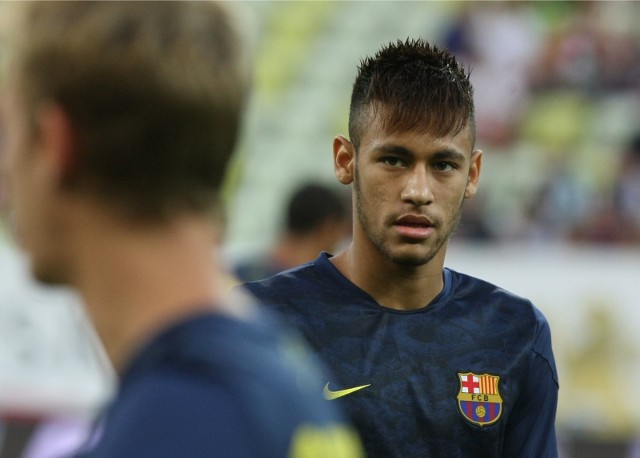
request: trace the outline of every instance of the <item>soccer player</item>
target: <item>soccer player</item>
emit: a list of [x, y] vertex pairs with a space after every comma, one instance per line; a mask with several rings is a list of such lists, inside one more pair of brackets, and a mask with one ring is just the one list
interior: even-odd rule
[[335, 256], [323, 252], [316, 260], [260, 282], [248, 283], [247, 288], [264, 302], [271, 303], [302, 331], [334, 375], [323, 388], [326, 398], [345, 407], [360, 434], [369, 457], [556, 457], [555, 423], [558, 382], [547, 321], [531, 302], [486, 282], [444, 267], [447, 244], [460, 218], [462, 202], [477, 193], [483, 152], [475, 148], [474, 101], [468, 74], [451, 55], [420, 39], [387, 44], [375, 56], [362, 60], [353, 88], [349, 121], [349, 139], [338, 135], [332, 144], [336, 179], [353, 188], [353, 243]]
[[333, 406], [322, 399], [317, 371], [296, 340], [264, 311], [244, 301], [225, 298], [221, 268], [216, 259], [214, 216], [217, 197], [225, 169], [235, 143], [248, 79], [243, 45], [227, 5], [208, 2], [25, 2], [20, 19], [4, 108], [8, 176], [19, 236], [30, 257], [33, 274], [42, 282], [73, 285], [80, 292], [109, 357], [120, 377], [119, 389], [80, 454], [95, 457], [215, 457], [358, 456], [359, 445]]

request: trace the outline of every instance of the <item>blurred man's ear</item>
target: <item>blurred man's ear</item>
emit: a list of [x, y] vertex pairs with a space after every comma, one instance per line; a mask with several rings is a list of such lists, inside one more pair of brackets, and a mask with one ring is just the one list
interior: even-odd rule
[[70, 118], [63, 108], [55, 104], [47, 104], [38, 109], [36, 117], [36, 145], [45, 160], [58, 180], [60, 185], [65, 185], [74, 179], [78, 163], [78, 152], [76, 147], [75, 134]]
[[342, 135], [339, 135], [334, 138], [333, 145], [334, 169], [337, 179], [343, 184], [349, 184], [353, 181], [355, 170], [355, 149], [352, 143]]

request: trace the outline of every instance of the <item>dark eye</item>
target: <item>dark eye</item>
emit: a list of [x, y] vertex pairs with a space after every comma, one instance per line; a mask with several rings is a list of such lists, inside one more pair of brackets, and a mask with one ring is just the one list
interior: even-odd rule
[[391, 167], [401, 167], [405, 165], [403, 160], [397, 157], [384, 157], [386, 158], [382, 158], [382, 162], [387, 165]]
[[453, 164], [448, 162], [439, 162], [434, 165], [436, 170], [446, 172], [450, 171], [455, 169], [457, 167]]

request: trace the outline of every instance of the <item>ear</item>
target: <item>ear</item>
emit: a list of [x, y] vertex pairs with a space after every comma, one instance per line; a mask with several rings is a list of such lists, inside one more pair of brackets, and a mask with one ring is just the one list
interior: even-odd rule
[[338, 180], [343, 184], [349, 184], [353, 182], [355, 171], [355, 149], [352, 143], [342, 135], [339, 135], [334, 138], [333, 145], [334, 171]]
[[472, 198], [476, 194], [481, 170], [483, 150], [474, 150], [471, 155], [471, 162], [464, 196], [465, 199]]
[[36, 113], [37, 133], [37, 140], [39, 149], [46, 163], [60, 185], [64, 185], [75, 178], [78, 160], [74, 132], [70, 118], [63, 108], [56, 104], [48, 104], [39, 108]]

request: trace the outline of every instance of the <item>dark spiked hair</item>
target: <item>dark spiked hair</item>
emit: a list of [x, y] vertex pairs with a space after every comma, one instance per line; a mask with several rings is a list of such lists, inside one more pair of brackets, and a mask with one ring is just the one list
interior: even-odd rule
[[392, 42], [382, 48], [372, 57], [367, 57], [361, 61], [353, 88], [351, 100], [349, 122], [349, 133], [351, 141], [357, 151], [363, 133], [374, 117], [382, 112], [381, 120], [383, 128], [388, 132], [412, 131], [427, 132], [439, 137], [452, 133], [458, 133], [470, 123], [475, 138], [475, 125], [473, 91], [468, 72], [458, 63], [453, 55], [421, 39], [408, 39], [404, 41]]

